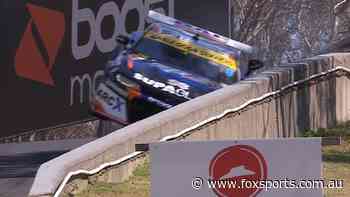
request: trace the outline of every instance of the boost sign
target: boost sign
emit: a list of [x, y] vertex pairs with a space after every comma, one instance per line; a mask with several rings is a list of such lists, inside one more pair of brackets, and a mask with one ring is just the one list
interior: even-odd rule
[[258, 196], [281, 197], [292, 197], [296, 196], [315, 197], [322, 197], [322, 189], [319, 183], [321, 176], [321, 143], [319, 139], [289, 139], [287, 140], [251, 140], [229, 141], [195, 142], [175, 142], [151, 144], [150, 148], [151, 152], [151, 187], [152, 196], [192, 196], [197, 197], [215, 196], [222, 197], [254, 197]]
[[[0, 36], [0, 60], [1, 116], [1, 126], [0, 137], [12, 135], [27, 131], [63, 125], [69, 123], [85, 121], [94, 118], [88, 114], [89, 106], [89, 99], [99, 81], [103, 75], [103, 69], [109, 55], [116, 47], [115, 37], [119, 34], [129, 34], [134, 31], [142, 31], [145, 27], [145, 17], [150, 9], [191, 22], [196, 21], [196, 25], [206, 26], [208, 19], [200, 20], [200, 15], [207, 12], [199, 7], [189, 8], [185, 0], [167, 0], [63, 0], [59, 1], [51, 0], [28, 0], [18, 1], [2, 0], [0, 4], [0, 23], [1, 27]], [[216, 11], [212, 18], [210, 23], [218, 26], [218, 33], [227, 34], [224, 21], [227, 17], [225, 12]], [[217, 4], [210, 1], [203, 1], [204, 9], [210, 8], [210, 4]], [[215, 26], [209, 26], [214, 31]]]
[[1, 78], [5, 81], [1, 85], [1, 126], [0, 137], [34, 129], [40, 129], [93, 118], [88, 114], [88, 100], [98, 80], [103, 74], [103, 68], [109, 54], [116, 46], [115, 37], [119, 34], [127, 34], [137, 30], [143, 30], [145, 26], [145, 16], [149, 9], [154, 9], [171, 16], [174, 16], [174, 0], [89, 0], [43, 1], [1, 1], [0, 5], [1, 13], [1, 53]]

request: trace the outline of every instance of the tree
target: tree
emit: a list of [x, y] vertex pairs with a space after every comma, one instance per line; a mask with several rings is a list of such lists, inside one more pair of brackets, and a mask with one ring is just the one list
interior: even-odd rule
[[275, 65], [285, 62], [290, 62], [317, 54], [329, 46], [335, 35], [334, 29], [335, 19], [334, 7], [341, 0], [230, 0], [232, 17], [231, 20], [231, 38], [259, 47], [259, 58], [263, 60], [268, 64]]

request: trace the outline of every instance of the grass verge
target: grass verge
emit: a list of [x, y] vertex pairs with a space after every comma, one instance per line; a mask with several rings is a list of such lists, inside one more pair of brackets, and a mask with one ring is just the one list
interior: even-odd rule
[[89, 188], [75, 196], [78, 197], [117, 197], [115, 196], [122, 197], [150, 197], [150, 163], [148, 158], [143, 164], [137, 167], [133, 173], [133, 176], [127, 181], [119, 184], [99, 183], [87, 186]]
[[350, 140], [346, 139], [342, 145], [336, 146], [331, 146], [323, 148], [323, 174], [326, 180], [333, 180], [335, 179], [340, 180], [344, 180], [344, 189], [326, 189], [324, 193], [326, 197], [346, 197], [350, 196]]

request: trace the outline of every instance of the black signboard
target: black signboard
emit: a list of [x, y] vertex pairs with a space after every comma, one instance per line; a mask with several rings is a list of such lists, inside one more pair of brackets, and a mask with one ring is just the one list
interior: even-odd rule
[[2, 0], [0, 4], [0, 23], [1, 27], [0, 36], [0, 88], [1, 92], [0, 101], [1, 113], [0, 137], [14, 135], [22, 132], [58, 126], [71, 123], [84, 121], [94, 118], [88, 113], [89, 107], [89, 97], [92, 93], [94, 86], [103, 74], [103, 67], [111, 51], [116, 47], [115, 36], [120, 33], [127, 34], [137, 30], [142, 30], [145, 26], [144, 16], [149, 9], [154, 9], [177, 18], [209, 29], [213, 31], [228, 35], [228, 17], [226, 0], [213, 1], [209, 0], [203, 1], [168, 0], [24, 0], [20, 1]]

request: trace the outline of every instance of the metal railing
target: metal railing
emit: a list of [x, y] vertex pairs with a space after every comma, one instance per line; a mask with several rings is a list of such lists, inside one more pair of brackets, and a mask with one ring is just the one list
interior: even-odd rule
[[[0, 144], [3, 143], [16, 143], [25, 142], [42, 141], [43, 139], [48, 140], [57, 140], [61, 139], [61, 140], [66, 139], [68, 138], [62, 137], [63, 138], [53, 137], [47, 137], [56, 131], [61, 130], [66, 128], [70, 128], [84, 124], [90, 123], [94, 124], [93, 122], [98, 120], [95, 118], [89, 118], [91, 119], [87, 119], [79, 121], [62, 124], [56, 126], [39, 129], [34, 129], [30, 131], [26, 131], [21, 133], [5, 137], [1, 137], [0, 140]], [[90, 137], [97, 137], [95, 136], [87, 136]]]

